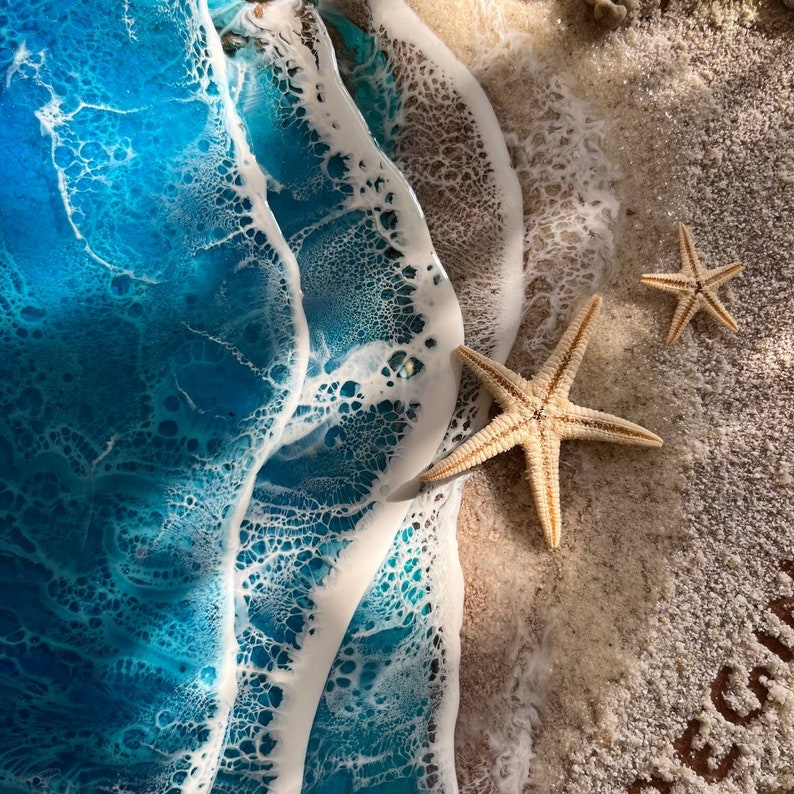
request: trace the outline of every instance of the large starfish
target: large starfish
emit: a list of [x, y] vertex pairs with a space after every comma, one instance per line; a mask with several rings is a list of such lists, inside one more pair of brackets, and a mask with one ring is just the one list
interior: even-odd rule
[[675, 295], [679, 301], [666, 340], [667, 344], [673, 344], [697, 311], [704, 309], [734, 332], [738, 330], [738, 326], [718, 298], [716, 292], [718, 287], [736, 275], [743, 269], [740, 263], [736, 262], [708, 270], [702, 267], [694, 247], [689, 230], [683, 223], [679, 223], [679, 235], [682, 266], [678, 273], [670, 273], [644, 274], [641, 278], [642, 283]]
[[583, 356], [601, 304], [601, 298], [595, 295], [578, 313], [551, 355], [532, 380], [527, 380], [504, 366], [464, 346], [457, 347], [458, 356], [474, 372], [505, 411], [422, 476], [423, 481], [434, 481], [457, 474], [517, 445], [523, 448], [527, 464], [527, 472], [536, 507], [547, 543], [553, 549], [559, 545], [561, 530], [559, 482], [559, 455], [561, 441], [574, 439], [604, 441], [622, 444], [659, 447], [663, 440], [642, 427], [610, 414], [578, 406], [569, 401], [568, 394]]

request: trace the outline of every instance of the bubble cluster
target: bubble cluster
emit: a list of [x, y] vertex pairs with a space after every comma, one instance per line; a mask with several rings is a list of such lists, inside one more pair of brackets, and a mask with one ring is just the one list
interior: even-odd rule
[[[515, 333], [520, 312], [522, 277], [522, 251], [515, 238], [521, 224], [521, 199], [519, 187], [511, 168], [502, 135], [489, 104], [477, 83], [440, 41], [434, 39], [410, 11], [396, 13], [377, 2], [370, 9], [366, 28], [374, 35], [395, 78], [402, 109], [382, 144], [393, 150], [393, 156], [422, 203], [436, 250], [456, 289], [463, 311], [467, 338], [489, 355], [505, 355]], [[380, 79], [369, 71], [357, 67], [348, 78], [358, 87]]]
[[[436, 259], [422, 217], [407, 183], [377, 148], [332, 69], [329, 41], [314, 10], [300, 11], [300, 22], [267, 7], [254, 26], [245, 7], [215, 21], [223, 29], [240, 112], [257, 159], [278, 185], [269, 203], [300, 264], [303, 300], [311, 341], [310, 362], [299, 406], [285, 430], [281, 446], [260, 471], [243, 529], [237, 565], [239, 670], [238, 693], [227, 748], [216, 783], [217, 791], [258, 791], [261, 777], [279, 779], [292, 745], [308, 740], [311, 721], [301, 717], [301, 690], [325, 681], [329, 667], [320, 665], [317, 647], [330, 648], [329, 665], [342, 634], [330, 634], [322, 600], [327, 588], [352, 577], [367, 582], [376, 571], [378, 559], [367, 560], [372, 572], [345, 569], [344, 560], [374, 520], [381, 494], [403, 461], [415, 454], [417, 474], [424, 454], [428, 461], [441, 434], [428, 445], [428, 430], [441, 403], [437, 370], [447, 370], [455, 326], [441, 309], [450, 302], [451, 289]], [[339, 676], [337, 691], [355, 690], [357, 660], [347, 659], [350, 677]], [[403, 516], [380, 526], [384, 554]], [[362, 672], [364, 689], [373, 690], [378, 677], [370, 664]], [[337, 739], [332, 725], [320, 742], [334, 745]], [[280, 135], [276, 144], [269, 126], [275, 117]]]

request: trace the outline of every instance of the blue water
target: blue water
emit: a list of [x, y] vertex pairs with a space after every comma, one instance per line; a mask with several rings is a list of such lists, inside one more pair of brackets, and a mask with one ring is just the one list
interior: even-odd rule
[[3, 415], [0, 421], [0, 580], [2, 619], [0, 782], [21, 789], [100, 791], [117, 784], [136, 792], [164, 791], [196, 765], [192, 754], [209, 741], [220, 706], [216, 683], [228, 661], [223, 645], [231, 608], [224, 557], [235, 511], [272, 438], [295, 383], [295, 301], [284, 261], [250, 215], [252, 200], [236, 177], [235, 154], [222, 122], [216, 88], [195, 52], [202, 45], [192, 6], [178, 4], [129, 7], [136, 20], [130, 31], [114, 9], [98, 14], [93, 3], [35, 3], [14, 1], [2, 18], [0, 113], [0, 245], [0, 357]]
[[[200, 6], [190, 2], [110, 4], [11, 0], [0, 14], [0, 516], [0, 791], [263, 792], [278, 778], [279, 712], [290, 705], [276, 673], [294, 669], [317, 620], [315, 596], [377, 501], [375, 492], [420, 421], [437, 340], [428, 307], [448, 285], [433, 261], [416, 261], [407, 242], [416, 221], [402, 185], [386, 172], [372, 176], [355, 161], [364, 149], [347, 150], [307, 110], [299, 66], [272, 36], [235, 30], [224, 39], [226, 65], [212, 64]], [[409, 523], [356, 615], [328, 680], [311, 738], [304, 780], [306, 789], [339, 792], [353, 788], [392, 794], [416, 790], [428, 772], [416, 750], [424, 746], [433, 705], [425, 687], [433, 651], [417, 643], [416, 616], [430, 611]], [[332, 27], [347, 56], [371, 69], [372, 79], [359, 81], [356, 99], [386, 147], [398, 109], [397, 92], [373, 43], [339, 17]], [[419, 684], [378, 693], [376, 685], [408, 634], [414, 654], [400, 669], [415, 669]], [[321, 24], [312, 13], [304, 19], [304, 46], [329, 70]], [[378, 743], [376, 769], [349, 771], [349, 761]], [[251, 175], [248, 147], [267, 183], [271, 217]], [[343, 721], [362, 708], [373, 730], [352, 734]], [[369, 643], [350, 644], [361, 626], [383, 625]], [[216, 25], [233, 23], [235, 9], [219, 4]], [[229, 113], [238, 113], [245, 141], [235, 140]], [[396, 703], [412, 716], [394, 731]], [[391, 625], [398, 605], [409, 606], [403, 625]], [[235, 110], [223, 103], [231, 88]]]

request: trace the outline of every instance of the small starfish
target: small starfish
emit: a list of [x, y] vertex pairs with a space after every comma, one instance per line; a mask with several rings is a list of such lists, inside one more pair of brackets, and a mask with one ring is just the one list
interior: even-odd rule
[[525, 453], [528, 477], [547, 544], [553, 549], [560, 545], [561, 519], [559, 484], [559, 454], [561, 441], [573, 439], [607, 441], [621, 444], [660, 447], [663, 440], [644, 428], [613, 415], [578, 406], [568, 400], [568, 394], [583, 356], [601, 304], [601, 298], [595, 295], [576, 316], [551, 355], [532, 380], [527, 380], [504, 366], [464, 346], [457, 347], [457, 354], [482, 382], [504, 409], [491, 423], [422, 475], [422, 480], [431, 482], [459, 473], [517, 445], [521, 445]]
[[689, 230], [683, 223], [679, 223], [679, 232], [682, 266], [679, 273], [670, 274], [662, 273], [641, 275], [642, 283], [678, 296], [678, 303], [666, 341], [667, 344], [673, 344], [697, 311], [704, 309], [735, 333], [739, 327], [717, 297], [716, 292], [718, 287], [739, 273], [743, 268], [739, 261], [709, 270], [703, 268], [696, 253]]

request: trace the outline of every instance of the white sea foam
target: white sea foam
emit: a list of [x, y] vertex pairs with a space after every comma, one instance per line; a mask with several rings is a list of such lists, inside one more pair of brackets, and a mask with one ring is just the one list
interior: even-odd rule
[[548, 629], [539, 646], [530, 638], [527, 626], [518, 621], [515, 628], [515, 637], [507, 651], [507, 668], [511, 671], [500, 690], [489, 700], [488, 709], [479, 711], [476, 720], [464, 718], [458, 726], [458, 739], [465, 745], [476, 747], [476, 753], [460, 771], [462, 790], [468, 794], [520, 794], [531, 780], [531, 763], [534, 757], [533, 738], [541, 723], [540, 715], [552, 669]]
[[[237, 694], [237, 666], [236, 603], [232, 596], [237, 590], [236, 563], [240, 545], [240, 528], [249, 505], [257, 473], [278, 442], [280, 434], [298, 404], [301, 385], [308, 365], [309, 339], [308, 329], [300, 302], [296, 299], [293, 304], [294, 353], [291, 382], [283, 408], [276, 416], [268, 444], [262, 444], [255, 459], [251, 461], [245, 484], [238, 496], [234, 514], [228, 522], [225, 548], [224, 577], [221, 583], [223, 634], [222, 658], [218, 660], [218, 680], [216, 690], [219, 703], [215, 718], [208, 725], [209, 737], [200, 750], [191, 754], [189, 761], [191, 771], [181, 788], [186, 794], [198, 794], [211, 791], [228, 734], [229, 719]], [[243, 179], [239, 191], [251, 201], [252, 226], [265, 232], [269, 244], [275, 248], [283, 264], [285, 277], [294, 296], [300, 296], [300, 278], [296, 259], [283, 237], [267, 203], [266, 174], [258, 167], [242, 130], [242, 124], [228, 89], [224, 54], [205, 0], [199, 0], [196, 37], [205, 39], [210, 66], [205, 89], [211, 80], [221, 97], [225, 126], [234, 146], [236, 164]]]
[[6, 71], [5, 82], [6, 88], [10, 87], [14, 77], [25, 64], [35, 69], [40, 66], [43, 60], [43, 53], [39, 53], [39, 62], [32, 61], [32, 54], [23, 40], [20, 44], [15, 52], [11, 63]]
[[[372, 0], [363, 9], [361, 2], [337, 0], [324, 4], [353, 18], [375, 36], [397, 78], [402, 105], [394, 143], [395, 157], [424, 206], [434, 243], [456, 289], [464, 319], [467, 343], [498, 360], [505, 360], [512, 345], [520, 322], [524, 289], [522, 201], [519, 184], [510, 162], [503, 136], [487, 97], [472, 75], [404, 3], [391, 0]], [[455, 528], [464, 478], [426, 490], [412, 504], [411, 519], [416, 534], [415, 545], [431, 587], [434, 657], [442, 684], [442, 698], [435, 705], [430, 748], [433, 772], [423, 784], [446, 791], [456, 791], [454, 734], [458, 705], [459, 632], [462, 620], [463, 584], [455, 537]], [[437, 455], [444, 455], [486, 421], [489, 399], [472, 377], [463, 382], [455, 415]]]
[[[352, 187], [333, 215], [320, 221], [320, 225], [348, 213], [392, 210], [397, 220], [395, 227], [379, 231], [399, 256], [399, 268], [409, 266], [413, 273], [410, 300], [413, 314], [423, 316], [423, 329], [398, 346], [407, 363], [414, 360], [423, 364], [418, 377], [385, 376], [381, 371], [396, 349], [381, 345], [354, 347], [345, 362], [333, 362], [332, 375], [322, 374], [307, 381], [301, 400], [318, 419], [296, 421], [290, 440], [297, 444], [309, 441], [318, 424], [333, 422], [333, 408], [314, 404], [318, 393], [331, 392], [343, 373], [359, 385], [362, 406], [373, 405], [384, 398], [416, 400], [422, 405], [392, 456], [387, 472], [372, 485], [368, 501], [371, 506], [336, 557], [321, 585], [310, 593], [314, 605], [307, 628], [289, 666], [269, 672], [269, 680], [283, 691], [283, 700], [267, 730], [277, 741], [267, 760], [274, 793], [300, 791], [306, 749], [316, 710], [330, 669], [354, 611], [387, 552], [417, 490], [419, 474], [431, 460], [441, 440], [454, 406], [458, 368], [451, 364], [451, 352], [462, 340], [462, 326], [455, 296], [438, 261], [418, 205], [402, 175], [377, 149], [361, 116], [340, 82], [330, 41], [314, 9], [285, 0], [260, 6], [245, 6], [230, 20], [228, 28], [251, 38], [288, 75], [304, 121], [327, 147], [326, 164], [335, 156], [345, 159], [345, 183]], [[259, 577], [261, 558], [238, 572], [238, 590], [242, 595]], [[238, 632], [258, 633], [238, 615]], [[289, 241], [300, 252], [306, 231]], [[357, 278], [363, 278], [367, 266], [364, 260]], [[322, 358], [322, 343], [314, 356]], [[339, 509], [352, 510], [352, 505], [341, 505]]]

